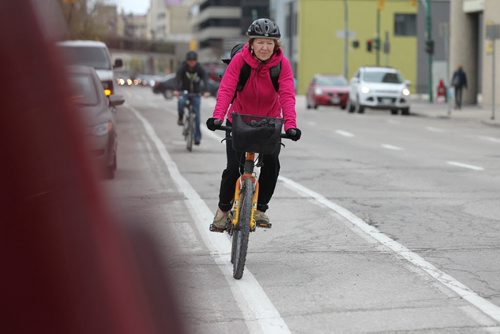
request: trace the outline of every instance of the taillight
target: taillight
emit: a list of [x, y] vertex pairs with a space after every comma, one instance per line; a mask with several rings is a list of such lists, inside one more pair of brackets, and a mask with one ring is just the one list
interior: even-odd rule
[[109, 81], [102, 81], [103, 89], [104, 87], [104, 92], [106, 96], [112, 95], [114, 91], [113, 86], [113, 81], [111, 80]]

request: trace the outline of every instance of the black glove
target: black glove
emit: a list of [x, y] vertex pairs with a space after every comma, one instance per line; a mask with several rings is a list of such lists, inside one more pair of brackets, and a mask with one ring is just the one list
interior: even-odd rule
[[300, 139], [301, 137], [301, 130], [297, 128], [291, 128], [287, 130], [286, 133], [288, 137], [289, 138], [294, 141], [296, 141]]
[[206, 123], [209, 130], [214, 131], [218, 129], [219, 129], [223, 122], [222, 120], [215, 118], [209, 118]]

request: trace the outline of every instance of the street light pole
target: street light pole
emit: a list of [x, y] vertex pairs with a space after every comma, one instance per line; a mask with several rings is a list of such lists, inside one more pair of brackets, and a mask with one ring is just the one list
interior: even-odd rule
[[345, 78], [348, 78], [348, 59], [349, 39], [349, 33], [348, 26], [349, 28], [348, 21], [348, 0], [344, 0], [344, 56], [343, 73]]
[[[420, 0], [421, 3], [425, 10], [426, 16], [426, 43], [432, 43], [432, 24], [431, 15], [430, 0]], [[433, 103], [433, 80], [432, 76], [433, 72], [432, 70], [433, 60], [433, 52], [428, 52], [428, 82], [429, 102]]]

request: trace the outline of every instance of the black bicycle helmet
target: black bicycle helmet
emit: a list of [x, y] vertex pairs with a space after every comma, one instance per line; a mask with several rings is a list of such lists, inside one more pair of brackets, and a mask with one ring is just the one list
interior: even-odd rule
[[265, 18], [261, 18], [252, 22], [247, 31], [247, 36], [253, 38], [266, 38], [279, 39], [281, 36], [279, 28], [272, 20]]
[[194, 51], [189, 51], [186, 55], [186, 60], [197, 60], [198, 56], [196, 52]]

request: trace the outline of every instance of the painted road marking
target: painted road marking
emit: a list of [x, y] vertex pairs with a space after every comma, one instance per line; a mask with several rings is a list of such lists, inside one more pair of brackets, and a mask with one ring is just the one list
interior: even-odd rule
[[291, 333], [281, 316], [251, 272], [246, 268], [242, 280], [235, 280], [232, 276], [232, 266], [230, 262], [230, 255], [231, 243], [225, 233], [213, 233], [208, 230], [208, 224], [213, 218], [213, 213], [195, 190], [182, 175], [177, 166], [169, 154], [165, 146], [150, 123], [136, 109], [129, 105], [128, 107], [143, 125], [146, 133], [156, 148], [161, 158], [165, 164], [177, 188], [185, 197], [185, 203], [194, 221], [200, 235], [207, 248], [227, 280], [234, 298], [240, 309], [250, 333]]
[[[348, 210], [332, 202], [321, 195], [285, 177], [281, 176], [278, 178], [290, 189], [304, 197], [314, 199], [319, 206], [327, 207], [346, 219], [344, 223], [354, 231], [360, 230], [415, 266], [435, 279], [467, 301], [484, 313], [500, 323], [500, 307], [481, 297], [475, 292], [451, 276], [440, 270], [424, 259], [401, 244], [387, 236], [375, 227], [368, 224]], [[353, 229], [352, 225], [357, 228]]]
[[347, 137], [354, 137], [354, 134], [351, 133], [343, 130], [336, 130], [335, 132], [340, 135]]
[[500, 139], [499, 138], [484, 136], [479, 136], [480, 139], [493, 142], [498, 143], [500, 143]]
[[478, 171], [483, 171], [484, 169], [483, 167], [479, 166], [472, 165], [459, 162], [453, 161], [447, 161], [447, 164], [459, 167], [470, 169]]
[[432, 132], [436, 132], [440, 133], [445, 132], [445, 130], [438, 128], [432, 127], [428, 126], [430, 127], [426, 127], [425, 129]]
[[382, 144], [381, 147], [391, 150], [394, 150], [399, 151], [404, 150], [403, 148], [396, 146], [388, 144]]

